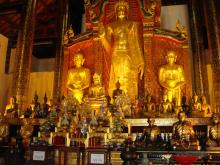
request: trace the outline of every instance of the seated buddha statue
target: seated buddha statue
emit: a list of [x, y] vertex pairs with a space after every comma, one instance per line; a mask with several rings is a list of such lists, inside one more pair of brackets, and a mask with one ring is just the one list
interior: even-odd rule
[[0, 142], [1, 142], [5, 140], [6, 140], [6, 139], [9, 134], [9, 127], [5, 120], [4, 120], [2, 116], [0, 116]]
[[89, 95], [88, 95], [91, 106], [93, 107], [96, 112], [95, 115], [98, 115], [99, 113], [99, 112], [101, 105], [107, 105], [107, 101], [106, 100], [104, 88], [103, 88], [101, 79], [101, 75], [100, 75], [97, 73], [96, 72], [93, 76], [93, 83], [89, 89]]
[[122, 88], [121, 90], [120, 88], [120, 84], [118, 80], [115, 85], [116, 89], [113, 90], [112, 98], [115, 100], [117, 96], [121, 95], [123, 92]]
[[10, 104], [7, 104], [5, 109], [4, 116], [4, 117], [8, 118], [12, 119], [10, 118], [14, 118], [18, 117], [18, 111], [17, 113], [18, 109], [18, 106], [16, 102], [14, 97], [11, 97], [9, 103]]
[[200, 117], [202, 116], [201, 109], [201, 102], [200, 104], [198, 95], [194, 94], [191, 105], [191, 116]]
[[201, 110], [204, 115], [204, 117], [210, 117], [211, 115], [211, 106], [208, 104], [205, 96], [202, 96], [201, 101]]
[[152, 113], [156, 113], [156, 107], [154, 102], [152, 102], [152, 97], [149, 95], [147, 95], [146, 102], [144, 104], [146, 112], [143, 112], [145, 116], [148, 116], [149, 114], [152, 115]]
[[30, 143], [31, 137], [32, 136], [34, 127], [33, 126], [28, 120], [29, 119], [23, 119], [23, 125], [21, 126], [20, 133], [23, 139], [23, 143], [28, 145]]
[[73, 60], [75, 67], [76, 68], [73, 68], [68, 71], [67, 82], [67, 89], [72, 93], [73, 97], [74, 97], [78, 100], [81, 105], [84, 94], [84, 90], [90, 86], [90, 70], [87, 68], [83, 67], [84, 62], [85, 60], [82, 54], [81, 53], [77, 53], [76, 55], [75, 53]]
[[167, 114], [171, 112], [172, 108], [172, 106], [171, 102], [167, 99], [167, 95], [164, 94], [163, 97], [163, 99], [159, 106], [159, 112], [163, 114]]
[[175, 98], [177, 102], [177, 106], [181, 106], [181, 86], [184, 85], [185, 82], [184, 73], [183, 67], [181, 65], [175, 64], [177, 56], [175, 52], [173, 51], [168, 51], [167, 55], [166, 56], [167, 64], [163, 65], [159, 68], [159, 81], [160, 85], [164, 88], [164, 94], [166, 94], [169, 101], [172, 102], [173, 98]]
[[190, 146], [199, 146], [199, 143], [197, 139], [196, 141], [195, 133], [193, 127], [190, 122], [186, 120], [186, 115], [184, 111], [180, 111], [178, 114], [178, 120], [177, 122], [173, 124], [173, 132], [172, 136], [171, 145], [177, 147], [182, 147], [182, 149], [189, 149]]
[[206, 146], [210, 148], [215, 147], [219, 147], [220, 143], [219, 131], [220, 127], [219, 119], [218, 115], [214, 113], [211, 118], [211, 120], [212, 124], [208, 126], [207, 135], [207, 137]]

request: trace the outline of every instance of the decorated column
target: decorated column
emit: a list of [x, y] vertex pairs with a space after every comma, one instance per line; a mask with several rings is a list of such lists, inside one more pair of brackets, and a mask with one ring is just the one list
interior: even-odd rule
[[61, 90], [62, 84], [62, 76], [63, 62], [64, 56], [63, 58], [64, 53], [63, 42], [64, 31], [67, 26], [68, 8], [68, 4], [67, 0], [57, 1], [58, 11], [59, 12], [58, 17], [58, 23], [57, 28], [58, 26], [57, 33], [57, 41], [56, 50], [55, 67], [54, 83], [53, 94], [53, 99], [56, 100], [60, 97], [62, 96]]
[[20, 110], [24, 110], [27, 98], [27, 95], [29, 84], [31, 60], [33, 44], [34, 32], [35, 27], [36, 7], [36, 0], [28, 0], [26, 4], [26, 11], [25, 9], [21, 19], [22, 20], [20, 29], [18, 35], [17, 45], [16, 54], [16, 63], [14, 75], [14, 79], [13, 94], [16, 96], [19, 107]]
[[205, 50], [203, 36], [203, 30], [202, 25], [204, 24], [203, 20], [204, 16], [202, 5], [202, 3], [198, 1], [192, 0], [190, 1], [189, 2], [189, 17], [193, 19], [188, 19], [190, 20], [191, 34], [192, 48], [193, 66], [194, 70], [193, 75], [194, 79], [193, 90], [193, 94], [194, 92], [199, 95], [207, 95], [208, 91], [208, 84], [207, 75], [205, 54]]
[[209, 53], [211, 57], [211, 61], [213, 82], [213, 91], [215, 106], [216, 111], [220, 112], [220, 34], [220, 14], [216, 12], [220, 3], [216, 0], [208, 1], [203, 0], [203, 5], [205, 13], [206, 22], [205, 22], [207, 30], [208, 39]]

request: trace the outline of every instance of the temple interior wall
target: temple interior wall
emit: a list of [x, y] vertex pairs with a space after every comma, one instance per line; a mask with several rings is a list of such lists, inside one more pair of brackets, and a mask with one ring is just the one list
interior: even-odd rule
[[1, 111], [0, 112], [2, 112], [2, 110], [5, 105], [5, 102], [8, 101], [4, 99], [6, 99], [5, 95], [7, 95], [8, 87], [8, 76], [9, 75], [5, 74], [5, 66], [7, 50], [8, 43], [8, 39], [4, 36], [0, 34], [0, 60], [1, 58], [0, 63], [0, 107]]

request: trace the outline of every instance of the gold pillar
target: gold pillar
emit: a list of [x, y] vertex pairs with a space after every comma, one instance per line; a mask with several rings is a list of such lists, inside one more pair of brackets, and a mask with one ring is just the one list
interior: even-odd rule
[[200, 95], [204, 95], [208, 96], [208, 82], [207, 75], [205, 49], [203, 42], [203, 35], [202, 26], [204, 23], [204, 19], [203, 7], [201, 2], [196, 0], [190, 0], [189, 3], [189, 16], [191, 19], [190, 18], [191, 36], [192, 47], [193, 67], [192, 76], [193, 80], [193, 93], [196, 92], [196, 94]]
[[205, 13], [205, 22], [207, 30], [208, 36], [209, 52], [211, 55], [211, 63], [213, 74], [213, 89], [215, 104], [215, 108], [219, 113], [220, 109], [220, 26], [220, 21], [218, 13], [219, 12], [218, 10], [219, 2], [216, 0], [208, 0], [210, 1], [203, 0], [203, 4]]
[[31, 60], [33, 44], [34, 31], [35, 27], [36, 6], [36, 0], [29, 0], [27, 1], [26, 2], [26, 9], [23, 14], [22, 12], [21, 26], [19, 30], [18, 35], [16, 50], [16, 55], [15, 59], [16, 63], [13, 82], [14, 81], [13, 89], [13, 93], [16, 97], [19, 105], [19, 109], [22, 111], [26, 107], [25, 104], [27, 104], [26, 99], [27, 101], [27, 96], [29, 84], [30, 70], [31, 64]]
[[62, 77], [63, 61], [64, 57], [63, 59], [64, 52], [63, 41], [64, 31], [67, 26], [68, 10], [68, 0], [59, 0], [57, 1], [58, 11], [60, 13], [58, 13], [57, 38], [56, 54], [55, 63], [55, 67], [54, 82], [53, 95], [53, 99], [56, 100], [62, 96], [61, 89], [62, 91]]

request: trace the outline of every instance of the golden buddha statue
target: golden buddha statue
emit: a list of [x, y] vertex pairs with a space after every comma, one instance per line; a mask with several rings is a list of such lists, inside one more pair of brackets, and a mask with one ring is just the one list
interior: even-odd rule
[[201, 101], [201, 110], [203, 114], [204, 112], [204, 117], [210, 117], [211, 115], [211, 106], [208, 104], [205, 96], [202, 96]]
[[219, 119], [218, 115], [214, 113], [211, 118], [212, 124], [213, 125], [209, 125], [208, 128], [207, 133], [207, 137], [206, 146], [210, 148], [208, 149], [212, 149], [209, 147], [219, 147], [220, 141], [219, 132], [220, 130]]
[[191, 116], [196, 117], [201, 117], [202, 115], [201, 106], [201, 102], [200, 104], [198, 95], [194, 94], [191, 105], [192, 112], [191, 110]]
[[183, 66], [175, 64], [177, 55], [176, 54], [174, 51], [168, 51], [167, 55], [166, 56], [167, 64], [163, 65], [159, 68], [159, 81], [160, 85], [164, 88], [164, 92], [167, 96], [169, 101], [172, 102], [173, 98], [175, 98], [177, 102], [177, 106], [181, 106], [181, 87], [185, 82]]
[[172, 108], [172, 104], [171, 103], [168, 99], [166, 94], [164, 94], [163, 97], [163, 99], [159, 106], [159, 112], [163, 114], [167, 114], [171, 112]]
[[18, 117], [18, 111], [17, 113], [18, 107], [18, 106], [16, 102], [14, 97], [11, 97], [9, 103], [10, 104], [7, 104], [5, 109], [4, 116], [4, 117], [8, 118], [12, 119], [10, 118], [14, 118]]
[[95, 114], [97, 116], [99, 114], [101, 105], [107, 105], [106, 99], [105, 96], [105, 92], [103, 86], [102, 87], [101, 75], [100, 75], [97, 73], [96, 72], [93, 76], [93, 83], [89, 89], [89, 95], [88, 95], [91, 106], [96, 111]]
[[23, 125], [21, 126], [20, 133], [23, 139], [23, 143], [27, 144], [27, 145], [29, 144], [31, 139], [30, 139], [33, 133], [33, 129], [34, 129], [33, 125], [27, 120], [29, 119], [23, 119]]
[[99, 30], [99, 36], [107, 52], [111, 52], [112, 57], [111, 58], [110, 78], [109, 83], [109, 93], [111, 93], [114, 89], [116, 82], [119, 81], [121, 85], [122, 90], [130, 97], [135, 98], [135, 96], [138, 96], [138, 73], [141, 80], [143, 73], [144, 67], [143, 52], [141, 44], [140, 46], [139, 31], [139, 27], [137, 22], [132, 21], [128, 20], [128, 16], [129, 6], [127, 1], [123, 0], [119, 0], [119, 1], [115, 3], [114, 9], [116, 17], [116, 21], [112, 22], [104, 27], [102, 25]]
[[147, 112], [155, 112], [156, 110], [155, 103], [152, 102], [152, 98], [149, 94], [147, 97], [146, 108], [147, 108]]
[[9, 134], [9, 127], [7, 123], [5, 121], [1, 115], [0, 117], [0, 142], [4, 140], [5, 140], [5, 137], [6, 139]]
[[190, 146], [199, 146], [199, 142], [196, 140], [195, 133], [193, 127], [190, 122], [186, 120], [186, 115], [184, 111], [182, 111], [178, 113], [178, 117], [179, 121], [173, 124], [173, 131], [171, 143], [172, 146], [180, 146], [184, 148], [182, 149], [189, 149]]
[[67, 86], [68, 90], [70, 90], [75, 98], [80, 102], [78, 103], [82, 103], [82, 101], [84, 94], [84, 90], [90, 86], [90, 70], [87, 68], [83, 67], [84, 62], [85, 60], [82, 54], [80, 53], [78, 53], [74, 55], [74, 62], [75, 68], [73, 68], [68, 71], [67, 82]]
[[93, 76], [93, 83], [89, 89], [89, 96], [90, 100], [103, 100], [105, 97], [105, 92], [101, 82], [101, 75], [100, 75], [97, 73], [96, 72]]

